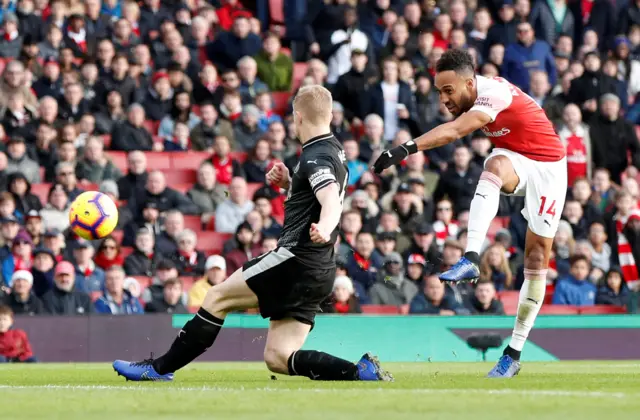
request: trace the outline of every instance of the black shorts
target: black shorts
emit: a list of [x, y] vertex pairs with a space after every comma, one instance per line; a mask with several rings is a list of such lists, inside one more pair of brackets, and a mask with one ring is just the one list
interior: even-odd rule
[[255, 293], [258, 298], [261, 316], [273, 320], [279, 320], [287, 318], [293, 318], [313, 327], [316, 313], [320, 311], [320, 305], [332, 292], [336, 271], [335, 267], [324, 269], [312, 268], [306, 265], [287, 248], [279, 247], [274, 250], [253, 259], [243, 265], [243, 276], [250, 289]]

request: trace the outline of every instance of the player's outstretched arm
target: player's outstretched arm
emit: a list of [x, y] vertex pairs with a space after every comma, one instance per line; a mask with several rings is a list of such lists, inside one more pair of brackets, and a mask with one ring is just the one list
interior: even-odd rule
[[381, 154], [374, 164], [373, 170], [378, 173], [391, 166], [398, 164], [410, 154], [416, 153], [418, 151], [428, 150], [448, 144], [477, 130], [491, 122], [491, 117], [486, 113], [479, 111], [469, 111], [452, 121], [438, 126], [428, 132], [417, 138], [409, 141], [395, 148], [388, 150]]
[[310, 233], [311, 240], [316, 243], [325, 243], [330, 241], [332, 233], [338, 224], [342, 213], [342, 201], [340, 197], [338, 184], [333, 182], [316, 191], [315, 195], [321, 205], [321, 210], [319, 222], [311, 224]]

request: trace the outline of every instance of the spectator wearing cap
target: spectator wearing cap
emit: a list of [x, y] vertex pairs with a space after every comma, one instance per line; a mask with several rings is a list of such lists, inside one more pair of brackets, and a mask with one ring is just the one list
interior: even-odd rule
[[146, 276], [151, 277], [153, 274], [157, 265], [162, 258], [161, 255], [155, 252], [155, 240], [152, 232], [145, 228], [142, 228], [137, 232], [134, 247], [134, 252], [125, 258], [124, 265], [125, 272], [129, 276]]
[[120, 266], [114, 265], [107, 270], [105, 276], [105, 282], [103, 295], [94, 302], [95, 312], [99, 314], [122, 315], [143, 314], [144, 310], [139, 300], [133, 296], [129, 291], [124, 289], [125, 275], [124, 269]]
[[355, 126], [360, 126], [367, 116], [367, 113], [369, 109], [368, 96], [367, 92], [377, 77], [371, 66], [368, 65], [368, 57], [365, 50], [354, 49], [350, 53], [350, 69], [345, 73], [339, 76], [333, 89], [332, 89], [334, 101], [344, 105], [344, 114], [347, 120], [353, 120]]
[[133, 103], [127, 110], [127, 118], [124, 122], [114, 125], [111, 135], [112, 139], [111, 148], [113, 150], [129, 152], [138, 150], [143, 151], [151, 151], [153, 147], [153, 140], [151, 135], [144, 126], [145, 116], [145, 109], [141, 104]]
[[596, 119], [590, 124], [590, 137], [592, 141], [592, 154], [595, 166], [605, 168], [610, 172], [612, 181], [616, 183], [621, 182], [621, 175], [628, 165], [627, 155], [630, 154], [633, 166], [640, 169], [640, 148], [634, 127], [631, 123], [619, 117], [620, 109], [620, 99], [613, 94], [605, 94], [600, 99], [600, 112]]
[[376, 283], [374, 283], [368, 291], [372, 304], [385, 305], [401, 306], [409, 304], [418, 292], [418, 287], [404, 275], [404, 270], [402, 256], [394, 251], [384, 258], [384, 262], [383, 269], [378, 273]]
[[10, 12], [4, 13], [2, 21], [3, 32], [3, 36], [0, 42], [0, 57], [7, 58], [12, 58], [14, 59], [18, 57], [23, 41], [23, 37], [19, 32], [19, 22], [15, 13]]
[[348, 276], [342, 275], [337, 275], [334, 282], [332, 294], [322, 305], [322, 313], [341, 314], [358, 314], [362, 312], [358, 299], [356, 295], [352, 280]]
[[426, 275], [421, 289], [415, 296], [410, 304], [409, 313], [413, 315], [440, 315], [449, 316], [458, 314], [465, 315], [470, 312], [460, 305], [456, 300], [453, 295], [446, 293], [444, 284], [439, 279], [437, 273]]
[[198, 208], [202, 216], [202, 220], [205, 224], [209, 222], [219, 204], [223, 202], [226, 198], [226, 189], [221, 185], [217, 183], [216, 176], [216, 170], [210, 162], [206, 161], [199, 166], [197, 173], [197, 180], [192, 189], [187, 192], [187, 196]]
[[48, 291], [52, 289], [53, 287], [54, 270], [56, 262], [56, 258], [54, 254], [50, 249], [43, 247], [39, 247], [34, 250], [34, 260], [31, 272], [33, 276], [33, 283], [32, 290], [35, 295], [40, 298]]
[[57, 57], [46, 57], [43, 66], [43, 74], [33, 83], [32, 88], [38, 98], [41, 99], [47, 96], [54, 98], [58, 98], [61, 96], [63, 89], [59, 62]]
[[11, 215], [0, 219], [0, 243], [2, 244], [2, 248], [0, 248], [0, 259], [6, 258], [11, 252], [11, 248], [14, 240], [20, 230], [20, 224], [18, 220], [15, 216]]
[[8, 176], [7, 180], [8, 184], [8, 189], [15, 201], [15, 205], [16, 209], [20, 214], [25, 215], [29, 213], [33, 210], [37, 212], [42, 209], [42, 205], [38, 197], [31, 193], [31, 185], [25, 175], [20, 172], [14, 172]]
[[447, 195], [457, 212], [469, 210], [471, 201], [473, 198], [473, 187], [478, 182], [482, 169], [471, 163], [472, 154], [466, 146], [460, 145], [455, 148], [453, 156], [453, 165], [449, 165], [440, 178], [434, 196], [434, 200], [440, 200]]
[[32, 256], [33, 244], [31, 238], [26, 231], [22, 230], [14, 237], [11, 249], [11, 253], [2, 260], [2, 276], [5, 280], [6, 285], [10, 287], [12, 286], [11, 280], [13, 273], [20, 270], [31, 270], [33, 263], [33, 254]]
[[5, 170], [7, 174], [18, 172], [22, 173], [31, 184], [41, 182], [39, 171], [40, 169], [38, 163], [28, 157], [25, 139], [21, 137], [14, 137], [9, 139], [7, 146], [7, 166]]
[[427, 263], [423, 255], [419, 254], [410, 254], [406, 260], [407, 262], [406, 275], [407, 279], [417, 285], [421, 283], [425, 269]]
[[150, 171], [144, 190], [138, 191], [135, 197], [130, 198], [129, 205], [134, 218], [140, 218], [142, 215], [142, 205], [149, 200], [154, 200], [158, 205], [158, 210], [162, 213], [171, 210], [176, 210], [184, 214], [198, 214], [198, 207], [183, 194], [171, 188], [167, 187], [165, 174], [158, 170]]
[[207, 258], [205, 265], [205, 273], [203, 277], [195, 282], [188, 292], [188, 307], [200, 307], [202, 304], [208, 291], [211, 287], [222, 283], [226, 278], [226, 262], [223, 256], [217, 255], [212, 255]]
[[161, 298], [155, 299], [147, 303], [145, 307], [145, 312], [150, 313], [154, 313], [185, 314], [189, 312], [182, 301], [183, 291], [183, 286], [180, 280], [181, 279], [173, 278], [166, 281], [163, 285], [163, 292]]
[[247, 185], [245, 179], [238, 177], [234, 177], [229, 187], [229, 197], [218, 206], [216, 210], [216, 231], [220, 232], [229, 233], [235, 232], [237, 228], [243, 221], [248, 213], [254, 208], [254, 204], [247, 196]]
[[54, 273], [54, 287], [42, 296], [43, 305], [46, 313], [53, 315], [88, 315], [94, 312], [94, 307], [90, 297], [87, 293], [73, 289], [75, 281], [74, 277], [75, 271], [73, 265], [67, 261], [62, 261], [57, 264]]
[[259, 122], [261, 115], [259, 108], [251, 104], [243, 106], [240, 119], [233, 129], [235, 142], [238, 148], [243, 151], [249, 151], [253, 148], [264, 133], [259, 127]]
[[168, 114], [171, 108], [171, 99], [173, 95], [173, 91], [170, 84], [168, 72], [158, 71], [152, 75], [151, 85], [142, 102], [147, 118], [154, 121], [160, 121], [164, 116]]
[[417, 116], [413, 94], [409, 85], [399, 80], [398, 61], [392, 57], [386, 57], [382, 63], [382, 71], [383, 79], [369, 89], [369, 99], [370, 107], [368, 113], [375, 113], [384, 119], [384, 139], [388, 141], [392, 141], [397, 131], [401, 126], [406, 125], [412, 120], [417, 121]]
[[97, 96], [96, 105], [107, 105], [108, 93], [112, 91], [117, 91], [120, 95], [122, 99], [121, 103], [123, 108], [127, 108], [131, 104], [141, 100], [135, 80], [129, 76], [130, 66], [126, 55], [122, 54], [117, 54], [112, 61], [110, 73], [100, 78], [96, 87], [96, 94]]
[[160, 218], [160, 213], [157, 201], [154, 199], [147, 199], [142, 206], [142, 210], [141, 217], [134, 219], [125, 225], [122, 243], [123, 246], [132, 246], [135, 242], [135, 237], [137, 233], [141, 228], [145, 228], [152, 232], [156, 237], [162, 234], [162, 221]]
[[26, 270], [18, 270], [13, 273], [11, 280], [12, 285], [11, 292], [5, 299], [5, 304], [9, 306], [15, 314], [22, 315], [38, 315], [43, 313], [44, 309], [41, 301], [35, 295], [32, 290], [34, 280], [32, 274]]
[[178, 246], [178, 250], [173, 254], [168, 256], [176, 265], [180, 276], [200, 276], [204, 274], [206, 258], [204, 253], [196, 249], [197, 243], [197, 236], [195, 232], [189, 229], [185, 229], [179, 233], [177, 238]]
[[441, 257], [435, 239], [435, 232], [431, 224], [425, 222], [421, 222], [414, 231], [411, 245], [404, 253], [404, 259], [408, 261], [409, 255], [418, 254], [423, 256], [425, 260], [431, 264], [435, 264]]
[[465, 306], [473, 315], [505, 315], [504, 308], [501, 302], [496, 297], [496, 290], [494, 284], [491, 280], [481, 279], [475, 286], [474, 294], [467, 301]]
[[104, 290], [105, 280], [105, 273], [103, 269], [97, 266], [93, 260], [95, 254], [95, 250], [91, 242], [80, 238], [75, 245], [73, 252], [73, 257], [75, 261], [75, 289], [81, 291], [88, 292], [98, 292]]
[[234, 238], [236, 242], [236, 248], [226, 254], [225, 256], [227, 268], [227, 275], [229, 276], [251, 259], [256, 257], [261, 254], [261, 247], [254, 242], [254, 238], [257, 233], [252, 230], [251, 225], [247, 222], [242, 222], [237, 228]]
[[127, 174], [120, 178], [117, 182], [118, 189], [120, 198], [123, 200], [128, 200], [135, 195], [138, 190], [143, 188], [147, 181], [148, 176], [147, 167], [147, 159], [145, 154], [140, 151], [131, 151], [127, 156]]
[[25, 229], [32, 239], [34, 246], [42, 245], [43, 239], [44, 230], [43, 223], [42, 219], [38, 210], [30, 210], [25, 216]]
[[375, 250], [380, 256], [385, 257], [393, 252], [396, 252], [396, 239], [397, 235], [396, 232], [386, 232], [378, 232], [375, 237]]
[[582, 306], [589, 306], [595, 304], [596, 292], [596, 287], [589, 279], [589, 275], [591, 268], [589, 261], [584, 255], [576, 254], [569, 259], [570, 269], [569, 274], [561, 277], [557, 280], [552, 300], [552, 304], [558, 304]]
[[215, 40], [206, 46], [206, 51], [208, 59], [214, 63], [219, 68], [234, 68], [241, 57], [248, 56], [254, 56], [260, 51], [262, 42], [258, 36], [250, 32], [250, 25], [247, 16], [243, 14], [238, 14], [235, 18], [230, 32], [222, 32], [217, 35]]

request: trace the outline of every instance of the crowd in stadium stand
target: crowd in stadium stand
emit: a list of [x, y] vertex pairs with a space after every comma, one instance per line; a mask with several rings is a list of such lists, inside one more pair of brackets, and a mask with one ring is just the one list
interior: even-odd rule
[[[433, 87], [435, 62], [447, 48], [465, 48], [475, 58], [478, 74], [504, 77], [523, 89], [547, 112], [567, 150], [570, 188], [565, 208], [549, 208], [564, 218], [555, 237], [544, 313], [623, 312], [639, 282], [640, 252], [640, 145], [637, 137], [640, 107], [640, 0], [625, 0], [185, 0], [2, 0], [0, 7], [0, 299], [8, 306], [0, 314], [96, 314], [185, 313], [201, 305], [207, 290], [250, 259], [276, 247], [284, 216], [284, 194], [264, 182], [266, 172], [279, 160], [292, 169], [302, 148], [295, 138], [291, 101], [300, 85], [323, 84], [334, 94], [333, 131], [343, 143], [351, 174], [336, 257], [338, 267], [333, 295], [322, 310], [329, 313], [472, 314], [513, 314], [522, 280], [526, 223], [520, 212], [523, 198], [502, 196], [498, 216], [492, 223], [481, 262], [479, 284], [443, 285], [437, 274], [454, 264], [464, 253], [470, 202], [492, 142], [482, 131], [431, 151], [410, 155], [403, 164], [378, 177], [367, 169], [381, 152], [453, 119]], [[118, 202], [120, 213], [117, 231], [100, 241], [81, 240], [68, 231], [68, 204], [84, 190], [99, 190]]]

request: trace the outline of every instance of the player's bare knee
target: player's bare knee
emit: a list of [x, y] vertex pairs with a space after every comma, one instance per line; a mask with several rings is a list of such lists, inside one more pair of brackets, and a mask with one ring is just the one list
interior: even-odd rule
[[213, 286], [208, 290], [202, 305], [204, 309], [213, 314], [222, 313], [228, 312], [227, 303], [224, 295], [217, 286]]
[[546, 268], [545, 265], [545, 249], [544, 244], [538, 243], [533, 244], [529, 245], [529, 249], [525, 256], [525, 268], [529, 269], [538, 270]]
[[288, 365], [288, 359], [290, 355], [281, 349], [273, 346], [266, 346], [264, 352], [264, 360], [268, 369], [274, 373], [289, 374]]
[[493, 174], [497, 176], [502, 179], [506, 172], [506, 166], [504, 160], [508, 160], [508, 158], [501, 156], [495, 156], [488, 160], [485, 164], [484, 170]]

